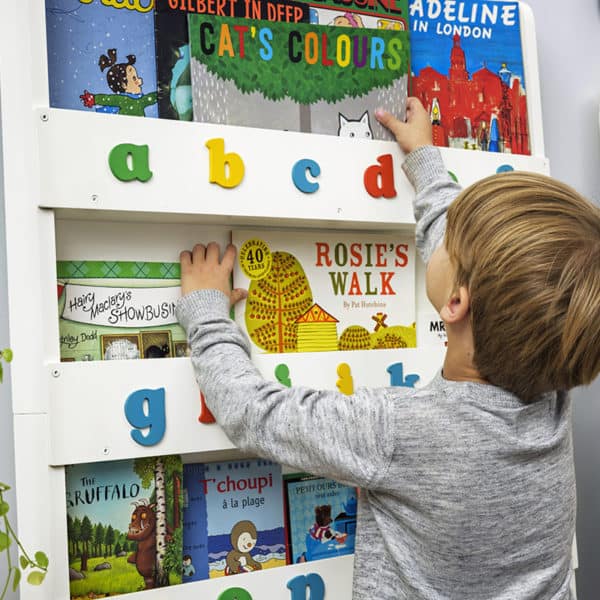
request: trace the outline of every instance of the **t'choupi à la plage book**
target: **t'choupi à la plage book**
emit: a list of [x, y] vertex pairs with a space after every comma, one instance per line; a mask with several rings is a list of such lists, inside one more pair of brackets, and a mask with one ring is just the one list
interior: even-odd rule
[[233, 461], [184, 464], [183, 582], [185, 582], [238, 574], [286, 565], [282, 472], [280, 465], [261, 459], [245, 459]]
[[49, 90], [50, 106], [58, 108], [77, 109], [106, 113], [158, 117], [157, 104], [156, 61], [154, 31], [154, 0], [45, 0]]
[[349, 233], [333, 231], [312, 232], [265, 230], [233, 230], [231, 239], [239, 251], [234, 271], [234, 286], [248, 289], [248, 299], [236, 305], [235, 320], [247, 332], [256, 352], [271, 353], [408, 348], [416, 346], [415, 311], [415, 264], [414, 239], [399, 233]]
[[188, 14], [191, 53], [191, 73], [194, 120], [206, 122], [373, 139], [392, 139], [392, 135], [375, 120], [372, 113], [378, 106], [403, 116], [408, 87], [409, 59], [408, 0], [381, 0], [377, 2], [324, 0], [303, 3], [308, 9], [308, 23], [305, 12], [290, 2], [231, 0], [219, 14]]
[[103, 261], [57, 261], [57, 283], [61, 361], [106, 360], [146, 358], [181, 357], [188, 355], [186, 336], [175, 315], [175, 306], [180, 294], [180, 268], [178, 263], [163, 262]]
[[410, 0], [412, 95], [418, 97], [431, 114], [435, 145], [467, 149], [530, 155], [526, 84], [522, 50], [519, 5], [518, 1], [474, 0]]
[[105, 597], [178, 584], [182, 582], [182, 461], [179, 455], [170, 455], [86, 464], [69, 465], [65, 467], [67, 527], [70, 593], [72, 599]]

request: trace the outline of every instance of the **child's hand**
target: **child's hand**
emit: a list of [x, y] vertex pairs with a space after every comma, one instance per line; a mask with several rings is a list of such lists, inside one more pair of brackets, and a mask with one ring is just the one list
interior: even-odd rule
[[412, 97], [408, 97], [406, 107], [406, 122], [402, 122], [389, 113], [380, 108], [375, 111], [375, 116], [380, 123], [391, 131], [391, 133], [395, 136], [402, 151], [407, 154], [420, 147], [433, 144], [431, 119], [428, 113], [423, 106], [419, 99]]
[[192, 252], [184, 251], [180, 253], [182, 296], [200, 289], [216, 289], [228, 296], [232, 305], [247, 296], [246, 290], [240, 289], [231, 289], [230, 281], [236, 254], [235, 246], [229, 244], [225, 250], [222, 260], [219, 260], [220, 248], [216, 242], [211, 242], [206, 246], [199, 244], [195, 245]]

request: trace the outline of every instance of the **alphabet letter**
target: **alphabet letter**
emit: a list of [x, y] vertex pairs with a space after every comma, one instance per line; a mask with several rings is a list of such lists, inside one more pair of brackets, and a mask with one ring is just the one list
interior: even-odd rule
[[[206, 142], [206, 146], [209, 150], [209, 182], [217, 184], [225, 188], [234, 188], [240, 184], [244, 176], [245, 168], [242, 158], [237, 153], [224, 153], [224, 140], [221, 138], [215, 138]], [[228, 173], [226, 173], [226, 166], [228, 166]]]
[[291, 600], [306, 600], [306, 589], [308, 588], [310, 592], [308, 600], [324, 600], [325, 594], [325, 587], [323, 579], [317, 573], [309, 573], [307, 576], [301, 575], [294, 578], [287, 583], [287, 587], [291, 590], [292, 594]]
[[[131, 432], [132, 439], [137, 443], [143, 446], [152, 446], [158, 444], [164, 436], [166, 426], [165, 403], [165, 388], [160, 388], [155, 390], [147, 389], [141, 389], [130, 394], [126, 400], [124, 409], [127, 420], [134, 428]], [[148, 432], [145, 436], [140, 430], [147, 428]]]
[[379, 198], [382, 196], [386, 198], [394, 198], [397, 194], [394, 183], [393, 161], [391, 153], [377, 157], [377, 159], [380, 164], [376, 165], [372, 165], [365, 170], [364, 177], [364, 185], [367, 192], [374, 198]]
[[308, 171], [312, 177], [319, 177], [321, 170], [319, 164], [313, 160], [309, 159], [302, 159], [296, 162], [292, 170], [292, 179], [295, 186], [303, 193], [315, 193], [319, 188], [319, 183], [308, 181], [306, 173]]
[[139, 146], [132, 144], [124, 143], [116, 146], [110, 152], [108, 161], [112, 174], [121, 181], [126, 182], [132, 181], [137, 179], [142, 182], [147, 182], [153, 175], [149, 167], [149, 149], [148, 145], [143, 145]]

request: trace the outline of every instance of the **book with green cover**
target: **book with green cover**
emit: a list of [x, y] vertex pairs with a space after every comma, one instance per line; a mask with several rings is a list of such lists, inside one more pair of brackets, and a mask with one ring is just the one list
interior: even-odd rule
[[69, 465], [65, 466], [67, 529], [69, 564], [70, 598], [98, 598], [178, 584], [182, 582], [182, 461], [179, 455], [171, 455], [86, 464]]
[[62, 361], [97, 360], [174, 357], [186, 356], [188, 352], [185, 332], [178, 323], [175, 314], [175, 306], [180, 294], [180, 268], [178, 263], [115, 261], [57, 261], [57, 287], [59, 311], [60, 356]]
[[391, 134], [375, 120], [372, 113], [378, 106], [403, 116], [408, 87], [409, 59], [408, 0], [381, 0], [377, 3], [344, 2], [343, 7], [334, 0], [308, 1], [309, 21], [304, 22], [304, 13], [285, 3], [232, 0], [221, 14], [188, 14], [191, 53], [191, 73], [194, 120], [198, 121], [369, 139], [392, 139]]

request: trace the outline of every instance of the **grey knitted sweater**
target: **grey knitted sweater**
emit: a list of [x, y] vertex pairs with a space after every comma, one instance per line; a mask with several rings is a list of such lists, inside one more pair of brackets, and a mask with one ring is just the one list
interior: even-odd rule
[[[572, 451], [570, 401], [563, 394], [549, 394], [529, 406], [502, 389], [480, 383], [447, 381], [440, 373], [424, 388], [358, 389], [352, 396], [300, 387], [289, 388], [264, 379], [250, 361], [247, 339], [229, 318], [228, 300], [221, 292], [207, 290], [190, 293], [178, 303], [178, 317], [188, 333], [197, 380], [215, 417], [233, 443], [241, 449], [305, 471], [360, 487], [353, 587], [353, 600], [564, 600], [570, 598], [570, 550], [575, 524], [575, 483]], [[416, 191], [417, 246], [426, 261], [443, 236], [446, 208], [460, 189], [450, 180], [437, 149], [422, 148], [408, 155], [403, 167]], [[336, 423], [324, 431], [322, 423]]]

